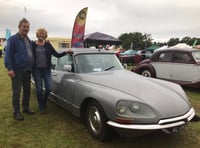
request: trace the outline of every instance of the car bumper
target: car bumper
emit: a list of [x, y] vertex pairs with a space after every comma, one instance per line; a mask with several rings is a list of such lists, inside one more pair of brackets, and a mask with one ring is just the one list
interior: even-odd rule
[[159, 121], [158, 124], [122, 124], [111, 121], [108, 121], [107, 124], [115, 128], [125, 129], [136, 130], [154, 130], [167, 129], [175, 127], [178, 127], [184, 125], [192, 119], [195, 115], [195, 111], [192, 107], [187, 113], [182, 116], [177, 117], [173, 118], [165, 119]]

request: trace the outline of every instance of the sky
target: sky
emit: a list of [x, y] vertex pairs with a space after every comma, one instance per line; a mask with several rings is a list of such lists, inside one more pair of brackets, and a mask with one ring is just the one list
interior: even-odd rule
[[77, 14], [83, 7], [88, 7], [87, 19], [86, 21], [85, 34], [96, 32], [99, 32], [111, 35], [118, 38], [122, 33], [139, 32], [146, 34], [151, 34], [152, 39], [157, 42], [164, 42], [169, 40], [170, 38], [175, 37], [182, 38], [186, 36], [193, 37], [200, 37], [200, 0], [0, 0], [0, 37], [5, 37], [5, 33], [6, 29], [11, 29], [11, 34], [15, 34], [18, 30], [18, 21], [24, 17], [28, 19], [30, 23], [30, 29], [29, 36], [34, 39], [36, 30], [41, 27], [47, 29], [49, 37], [64, 37], [71, 38], [74, 21]]

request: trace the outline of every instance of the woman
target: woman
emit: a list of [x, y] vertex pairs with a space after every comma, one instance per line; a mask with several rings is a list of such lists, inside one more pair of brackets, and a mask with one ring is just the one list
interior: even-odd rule
[[[69, 49], [65, 52], [61, 53], [57, 53], [55, 49], [53, 47], [50, 42], [46, 41], [47, 35], [47, 31], [43, 28], [39, 28], [36, 33], [37, 41], [33, 42], [33, 53], [34, 59], [33, 76], [36, 86], [37, 94], [37, 98], [39, 106], [40, 113], [44, 113], [45, 112], [46, 102], [51, 90], [51, 55], [53, 55], [58, 58], [63, 56], [67, 54], [71, 54], [73, 53], [71, 49]], [[45, 90], [44, 94], [43, 92], [43, 83], [44, 81]]]

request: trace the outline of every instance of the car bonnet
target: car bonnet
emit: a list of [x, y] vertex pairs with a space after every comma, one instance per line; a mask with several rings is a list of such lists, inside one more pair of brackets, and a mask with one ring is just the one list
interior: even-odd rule
[[[161, 114], [161, 116], [166, 117], [172, 117], [182, 115], [187, 112], [190, 108], [190, 103], [189, 105], [188, 100], [183, 98], [180, 94], [177, 89], [173, 89], [173, 87], [179, 86], [177, 85], [172, 83], [166, 82], [167, 84], [166, 86], [165, 83], [159, 83], [159, 81], [153, 81], [149, 78], [144, 77], [131, 72], [126, 70], [114, 70], [116, 71], [99, 72], [87, 74], [84, 74], [81, 76], [83, 81], [85, 81], [106, 87], [109, 89], [114, 89], [121, 92], [129, 95], [132, 96], [133, 100], [136, 100], [133, 98], [136, 98], [142, 102], [149, 105], [155, 110]], [[125, 98], [118, 98], [121, 99], [127, 99]]]

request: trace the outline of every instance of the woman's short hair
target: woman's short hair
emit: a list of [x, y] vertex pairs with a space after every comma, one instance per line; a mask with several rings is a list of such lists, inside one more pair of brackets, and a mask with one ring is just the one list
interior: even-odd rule
[[46, 30], [47, 29], [41, 28], [39, 28], [36, 32], [36, 37], [38, 37], [40, 33], [43, 33], [45, 36], [45, 40], [47, 38], [48, 34]]

